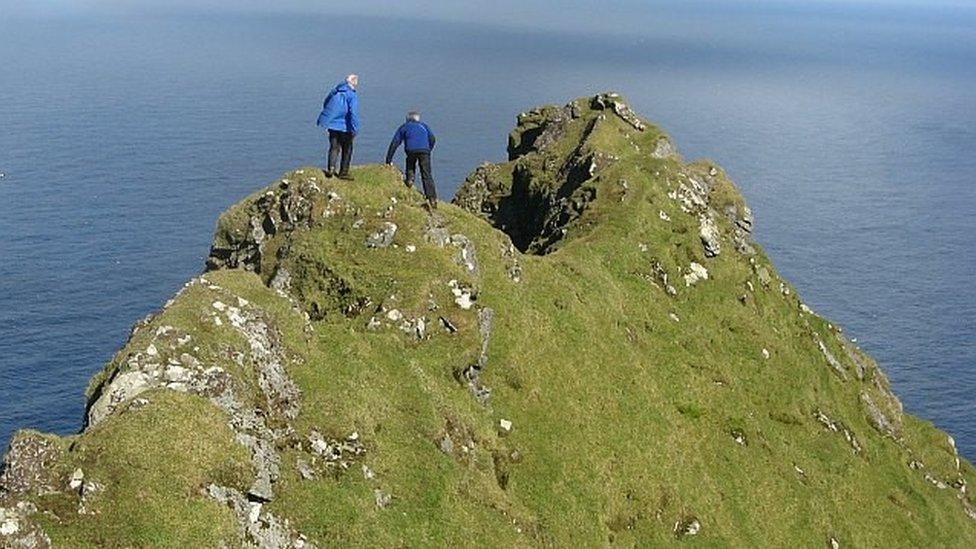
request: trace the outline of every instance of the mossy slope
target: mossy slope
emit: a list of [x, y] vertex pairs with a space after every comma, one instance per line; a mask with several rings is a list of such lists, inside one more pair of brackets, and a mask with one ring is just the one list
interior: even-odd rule
[[[661, 131], [632, 113], [618, 96], [604, 95], [524, 113], [510, 139], [510, 162], [476, 169], [452, 204], [428, 214], [392, 168], [368, 166], [354, 171], [355, 183], [326, 179], [317, 168], [298, 169], [221, 216], [208, 271], [142, 326], [91, 386], [90, 426], [78, 436], [60, 439], [24, 432], [19, 445], [47, 457], [43, 467], [30, 468], [29, 451], [10, 452], [2, 504], [24, 532], [63, 546], [290, 545], [450, 546], [628, 545], [777, 546], [975, 546], [976, 513], [966, 488], [976, 477], [943, 432], [902, 412], [881, 371], [832, 325], [807, 309], [750, 237], [752, 215], [722, 170], [708, 162], [684, 163]], [[80, 486], [68, 488], [78, 469], [85, 476]]]

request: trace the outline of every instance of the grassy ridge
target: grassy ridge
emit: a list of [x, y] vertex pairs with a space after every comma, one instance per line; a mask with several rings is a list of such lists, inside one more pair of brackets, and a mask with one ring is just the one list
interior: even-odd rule
[[[513, 161], [478, 169], [457, 201], [499, 225], [518, 224], [528, 254], [513, 250], [508, 236], [466, 209], [445, 204], [431, 217], [389, 167], [357, 168], [354, 183], [325, 179], [317, 168], [299, 169], [230, 210], [219, 221], [215, 249], [242, 249], [252, 245], [259, 225], [259, 256], [235, 257], [239, 268], [211, 271], [138, 332], [93, 385], [97, 388], [127, 369], [127, 359], [155, 341], [163, 355], [171, 351], [154, 336], [163, 325], [192, 336], [198, 360], [231, 371], [245, 400], [284, 433], [274, 442], [282, 464], [273, 499], [262, 508], [317, 545], [427, 546], [660, 545], [676, 542], [704, 546], [825, 546], [833, 538], [842, 546], [974, 546], [976, 526], [953, 483], [976, 481], [971, 464], [960, 462], [946, 436], [926, 422], [892, 411], [883, 376], [869, 359], [849, 350], [837, 328], [805, 309], [759, 248], [752, 255], [736, 252], [734, 221], [723, 213], [745, 207], [733, 184], [713, 164], [650, 155], [665, 134], [650, 125], [641, 132], [622, 117], [581, 100], [544, 147], [537, 136], [566, 110], [552, 108], [528, 115], [513, 135]], [[77, 437], [64, 439], [56, 477], [66, 482], [76, 468], [104, 487], [83, 503], [91, 513], [80, 514], [78, 493], [22, 494], [40, 509], [29, 517], [62, 546], [202, 546], [250, 541], [231, 509], [204, 494], [211, 483], [245, 491], [255, 474], [224, 413], [201, 396], [157, 389], [143, 394], [148, 404], [122, 408]], [[265, 317], [285, 352], [287, 373], [301, 391], [301, 411], [293, 420], [276, 417], [263, 395], [259, 376], [235, 355], [255, 352], [229, 325], [214, 325], [214, 302], [235, 303], [239, 297]], [[710, 182], [707, 198], [721, 237], [722, 253], [708, 258], [702, 245], [700, 212], [686, 212], [675, 193], [692, 178]], [[328, 439], [361, 441], [363, 452], [328, 466], [309, 441], [314, 432]], [[878, 401], [897, 425], [893, 435], [873, 426], [863, 395]], [[482, 360], [483, 320], [486, 309], [494, 313], [484, 366], [472, 384], [470, 367]], [[365, 244], [391, 222], [397, 226], [391, 243], [374, 248]], [[503, 202], [531, 200], [546, 208], [541, 216], [510, 206]], [[692, 262], [705, 266], [709, 278], [685, 285]], [[476, 297], [470, 309], [458, 305], [457, 286]], [[476, 252], [476, 269], [460, 257], [466, 240]], [[486, 405], [475, 398], [473, 384], [491, 389]], [[593, 164], [567, 191], [566, 180]]]

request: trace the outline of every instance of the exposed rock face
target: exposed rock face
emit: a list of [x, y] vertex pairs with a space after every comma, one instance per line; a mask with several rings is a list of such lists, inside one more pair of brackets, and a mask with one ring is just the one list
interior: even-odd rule
[[[251, 304], [238, 297], [234, 306], [218, 300], [212, 302], [212, 320], [216, 326], [229, 326], [241, 336], [248, 346], [247, 353], [235, 352], [234, 359], [241, 367], [252, 368], [265, 399], [266, 412], [245, 401], [241, 396], [246, 392], [237, 379], [220, 366], [209, 365], [188, 352], [185, 347], [190, 341], [172, 328], [162, 327], [155, 332], [145, 351], [134, 353], [101, 384], [95, 388], [88, 409], [88, 425], [93, 426], [123, 407], [145, 405], [145, 399], [136, 398], [153, 389], [167, 389], [206, 397], [229, 415], [231, 425], [237, 433], [237, 441], [250, 450], [256, 474], [248, 495], [264, 502], [273, 499], [272, 483], [278, 479], [280, 459], [275, 448], [276, 442], [285, 432], [270, 429], [266, 417], [277, 416], [287, 422], [295, 418], [299, 410], [299, 391], [284, 370], [285, 357], [280, 344], [280, 336]], [[200, 277], [189, 284], [206, 285], [212, 291], [223, 293], [223, 289]]]
[[[298, 183], [285, 178], [279, 182], [276, 189], [264, 191], [252, 203], [247, 212], [235, 212], [234, 216], [242, 213], [247, 216], [246, 224], [238, 224], [236, 219], [221, 217], [207, 263], [207, 269], [230, 268], [242, 268], [261, 273], [265, 251], [263, 246], [268, 238], [280, 233], [309, 227], [315, 214], [326, 215], [326, 210], [314, 213], [309, 195], [322, 192], [315, 179], [303, 179]], [[340, 202], [337, 195], [335, 201]]]
[[57, 491], [59, 482], [54, 467], [61, 455], [61, 450], [56, 440], [49, 436], [34, 432], [22, 431], [15, 435], [4, 458], [2, 470], [0, 474], [0, 493], [27, 494], [43, 494]]

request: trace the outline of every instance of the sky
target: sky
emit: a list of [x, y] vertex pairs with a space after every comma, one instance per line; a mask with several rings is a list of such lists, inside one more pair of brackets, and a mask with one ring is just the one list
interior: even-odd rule
[[678, 4], [692, 10], [707, 6], [720, 9], [774, 9], [797, 10], [843, 8], [855, 6], [887, 6], [894, 8], [926, 7], [933, 9], [976, 9], [976, 0], [686, 0], [682, 1], [670, 0], [475, 0], [460, 2], [453, 0], [402, 0], [396, 3], [385, 0], [364, 0], [333, 2], [317, 0], [279, 0], [272, 2], [255, 0], [0, 0], [0, 18], [8, 16], [61, 16], [73, 14], [119, 13], [148, 11], [210, 10], [248, 12], [292, 12], [351, 13], [366, 15], [505, 24], [518, 24], [528, 19], [535, 25], [545, 26], [567, 21], [578, 21], [581, 13], [600, 16], [587, 22], [593, 24], [608, 19], [614, 23], [626, 26], [627, 15], [637, 10], [649, 10], [666, 5], [673, 10]]

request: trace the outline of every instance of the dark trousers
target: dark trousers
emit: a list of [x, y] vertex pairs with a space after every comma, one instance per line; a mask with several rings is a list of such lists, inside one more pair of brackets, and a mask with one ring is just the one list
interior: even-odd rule
[[333, 130], [329, 130], [328, 171], [334, 174], [337, 161], [341, 154], [341, 161], [338, 174], [347, 175], [350, 167], [353, 149], [353, 144], [354, 136], [350, 133]]
[[407, 151], [406, 156], [406, 168], [405, 172], [407, 185], [413, 186], [415, 180], [416, 166], [419, 163], [424, 193], [428, 201], [436, 201], [436, 189], [432, 175], [431, 166], [430, 152], [426, 151]]

